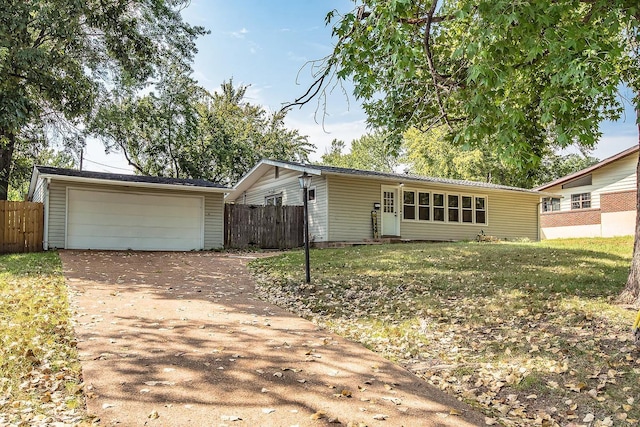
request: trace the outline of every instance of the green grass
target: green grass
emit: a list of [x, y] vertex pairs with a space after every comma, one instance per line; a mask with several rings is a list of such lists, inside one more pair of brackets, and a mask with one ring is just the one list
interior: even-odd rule
[[81, 383], [81, 372], [74, 341], [67, 296], [67, 292], [58, 255], [54, 252], [43, 253], [2, 255], [0, 261], [0, 424], [21, 422], [27, 424], [58, 421], [81, 420], [84, 406]]
[[312, 285], [303, 284], [303, 253], [298, 251], [254, 261], [252, 267], [260, 282], [260, 292], [266, 298], [364, 345], [408, 367], [441, 389], [461, 397], [507, 425], [528, 425], [545, 422], [561, 425], [581, 421], [590, 414], [606, 425], [608, 416], [616, 425], [633, 425], [640, 417], [640, 352], [633, 345], [630, 329], [635, 313], [615, 304], [615, 299], [625, 284], [632, 250], [633, 238], [555, 240], [536, 243], [478, 243], [406, 244], [315, 250], [311, 252]]

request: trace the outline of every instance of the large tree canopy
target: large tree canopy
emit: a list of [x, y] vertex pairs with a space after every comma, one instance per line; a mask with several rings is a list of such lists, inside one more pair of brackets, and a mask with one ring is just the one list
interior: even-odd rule
[[104, 100], [90, 128], [93, 134], [103, 139], [108, 149], [122, 152], [130, 164], [140, 173], [150, 175], [205, 179], [227, 184], [234, 184], [262, 158], [298, 161], [306, 161], [314, 146], [295, 130], [287, 129], [284, 125], [285, 112], [269, 113], [261, 106], [246, 102], [245, 96], [248, 86], [234, 86], [232, 80], [223, 83], [219, 91], [211, 94], [198, 86], [183, 67], [171, 66], [149, 94], [141, 95], [134, 91], [128, 91]]
[[29, 129], [42, 127], [46, 138], [57, 135], [63, 138], [76, 138], [86, 116], [92, 112], [96, 101], [103, 93], [118, 87], [125, 81], [129, 84], [142, 84], [157, 73], [158, 67], [169, 58], [173, 61], [189, 63], [195, 51], [195, 38], [206, 32], [201, 27], [191, 26], [182, 21], [180, 10], [187, 0], [109, 0], [99, 1], [37, 0], [5, 0], [0, 8], [0, 128], [0, 200], [7, 198], [7, 188], [13, 163], [13, 154], [19, 144], [31, 144]]
[[[362, 102], [372, 124], [402, 131], [412, 127], [422, 130], [444, 125], [448, 139], [459, 145], [481, 148], [483, 152], [494, 152], [503, 160], [526, 169], [535, 168], [549, 147], [565, 147], [572, 144], [592, 148], [600, 136], [598, 125], [603, 119], [617, 119], [622, 110], [618, 89], [625, 84], [633, 91], [636, 111], [640, 110], [640, 5], [637, 0], [354, 0], [357, 6], [352, 12], [342, 15], [332, 12], [326, 17], [338, 39], [332, 54], [314, 65], [318, 78], [305, 95], [289, 106], [304, 104], [315, 96], [325, 94], [333, 84], [332, 79], [353, 79], [356, 95]], [[631, 272], [622, 300], [640, 302], [640, 215], [637, 215], [636, 238]]]
[[394, 138], [382, 130], [378, 130], [370, 134], [367, 134], [351, 142], [350, 152], [345, 152], [346, 145], [343, 141], [335, 139], [332, 141], [330, 149], [322, 156], [321, 162], [324, 164], [340, 167], [370, 170], [385, 172], [393, 172], [396, 167], [399, 163], [399, 154], [398, 145]]
[[548, 150], [543, 154], [538, 167], [527, 169], [520, 168], [509, 162], [492, 152], [482, 150], [478, 148], [465, 148], [447, 142], [445, 129], [440, 127], [425, 133], [413, 128], [405, 132], [403, 139], [403, 156], [400, 162], [406, 165], [408, 171], [415, 174], [448, 178], [487, 182], [524, 188], [532, 188], [549, 182], [597, 163], [598, 159], [591, 156], [574, 153], [561, 155]]

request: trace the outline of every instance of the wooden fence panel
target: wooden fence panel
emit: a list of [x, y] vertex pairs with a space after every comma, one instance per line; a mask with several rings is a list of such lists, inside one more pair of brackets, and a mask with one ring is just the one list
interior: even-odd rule
[[225, 204], [225, 248], [244, 249], [251, 247], [258, 247], [264, 249], [285, 249], [303, 246], [303, 206], [264, 206]]
[[43, 250], [43, 240], [44, 216], [42, 203], [22, 202], [0, 201], [0, 253], [38, 252]]

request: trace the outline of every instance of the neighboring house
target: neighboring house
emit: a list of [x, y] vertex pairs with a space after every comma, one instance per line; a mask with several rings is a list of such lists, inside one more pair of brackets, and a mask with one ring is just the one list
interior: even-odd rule
[[312, 176], [312, 185], [309, 192], [310, 240], [317, 242], [360, 242], [373, 238], [373, 211], [377, 218], [375, 224], [381, 236], [410, 240], [444, 241], [474, 239], [480, 233], [506, 239], [528, 238], [538, 240], [538, 207], [542, 194], [537, 191], [485, 183], [378, 172], [268, 160], [262, 160], [234, 186], [234, 192], [226, 197], [227, 202], [242, 204], [265, 205], [269, 204], [300, 205], [304, 202], [297, 178], [305, 172]]
[[542, 238], [591, 237], [608, 237], [635, 234], [635, 228], [637, 196], [636, 169], [638, 161], [638, 146], [634, 146], [587, 168], [536, 188], [536, 190], [557, 195], [555, 196], [542, 198], [540, 222]]
[[223, 246], [223, 228], [224, 194], [230, 192], [229, 188], [208, 181], [116, 174], [34, 166], [27, 200], [44, 203], [44, 248], [136, 250], [197, 250], [219, 248]]

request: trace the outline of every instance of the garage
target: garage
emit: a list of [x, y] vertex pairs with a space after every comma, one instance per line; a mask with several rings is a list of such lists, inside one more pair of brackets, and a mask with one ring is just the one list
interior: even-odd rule
[[29, 200], [44, 203], [44, 235], [43, 248], [48, 249], [143, 250], [150, 251], [184, 251], [217, 249], [223, 247], [224, 237], [224, 195], [232, 190], [222, 184], [201, 180], [116, 174], [36, 166], [33, 173], [28, 196]]
[[194, 197], [108, 191], [96, 191], [76, 189], [68, 189], [68, 205], [66, 249], [148, 250], [203, 250], [203, 197]]

